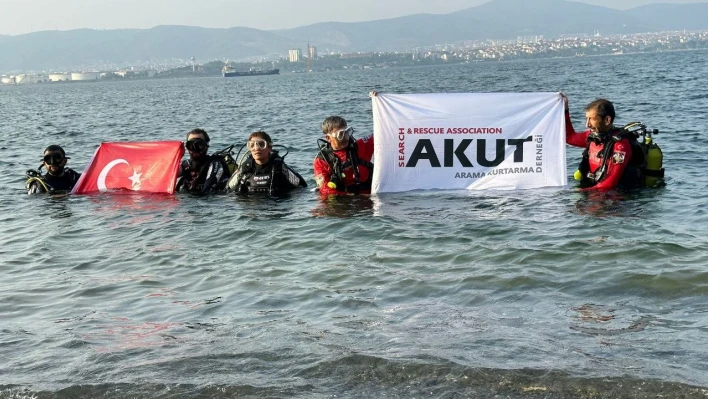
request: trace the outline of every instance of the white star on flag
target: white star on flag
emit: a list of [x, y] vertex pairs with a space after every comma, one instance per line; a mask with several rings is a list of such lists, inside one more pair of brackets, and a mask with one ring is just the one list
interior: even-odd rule
[[142, 173], [137, 173], [137, 172], [134, 168], [134, 172], [133, 175], [129, 178], [132, 182], [132, 188], [133, 190], [137, 190], [139, 189], [141, 185], [140, 180]]

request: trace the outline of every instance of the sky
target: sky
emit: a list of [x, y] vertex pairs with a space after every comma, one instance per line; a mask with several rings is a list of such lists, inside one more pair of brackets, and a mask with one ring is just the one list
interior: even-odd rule
[[[101, 29], [145, 29], [160, 25], [188, 25], [215, 28], [224, 28], [241, 26], [266, 30], [292, 28], [320, 22], [355, 22], [391, 18], [420, 13], [443, 14], [483, 4], [489, 0], [0, 0], [0, 35], [15, 35], [48, 30], [69, 30], [82, 28]], [[618, 9], [626, 9], [652, 3], [679, 3], [702, 2], [707, 0], [574, 0], [580, 2]]]

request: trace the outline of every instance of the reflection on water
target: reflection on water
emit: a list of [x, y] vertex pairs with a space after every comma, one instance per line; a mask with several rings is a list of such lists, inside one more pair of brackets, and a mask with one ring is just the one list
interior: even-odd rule
[[70, 218], [73, 214], [69, 206], [69, 194], [56, 194], [52, 195], [47, 195], [47, 206], [42, 208], [41, 216], [57, 219]]
[[[607, 58], [471, 64], [445, 67], [291, 74], [252, 80], [190, 79], [0, 87], [0, 130], [13, 137], [13, 147], [0, 148], [0, 279], [0, 398], [335, 397], [406, 397], [621, 398], [668, 397], [705, 398], [708, 307], [708, 213], [702, 191], [708, 154], [678, 138], [698, 138], [708, 95], [707, 51]], [[372, 87], [388, 93], [540, 91], [563, 91], [578, 105], [602, 96], [616, 101], [620, 117], [658, 127], [669, 180], [665, 188], [623, 193], [591, 193], [569, 188], [519, 191], [427, 191], [323, 198], [305, 189], [279, 199], [258, 196], [116, 193], [81, 196], [26, 196], [23, 175], [48, 142], [58, 142], [72, 155], [72, 168], [81, 171], [101, 141], [180, 139], [197, 125], [209, 131], [214, 148], [222, 148], [259, 128], [270, 132], [292, 150], [287, 161], [313, 185], [312, 166], [321, 120], [336, 113], [352, 121], [361, 136], [371, 131], [371, 104], [366, 92]], [[636, 83], [652, 93], [635, 102], [615, 76], [616, 68], [635, 71]], [[656, 64], [685, 78], [685, 85], [668, 85], [650, 74]], [[581, 154], [568, 150], [568, 165], [575, 165]], [[345, 96], [333, 87], [350, 87]]]
[[362, 195], [354, 196], [347, 195], [345, 196], [324, 196], [318, 199], [317, 205], [311, 211], [312, 215], [318, 217], [347, 218], [351, 218], [359, 216], [368, 216], [373, 215], [374, 205], [374, 201], [369, 195]]
[[575, 209], [579, 214], [597, 217], [628, 217], [637, 216], [642, 209], [633, 201], [632, 194], [613, 191], [609, 192], [582, 191], [579, 198], [575, 204]]
[[117, 317], [113, 317], [113, 322], [110, 324], [100, 324], [95, 326], [96, 331], [84, 334], [82, 339], [85, 344], [90, 346], [98, 353], [118, 353], [126, 351], [156, 347], [174, 344], [179, 341], [179, 333], [175, 331], [184, 327], [182, 323], [142, 322], [136, 322], [127, 318]]
[[107, 210], [116, 211], [157, 211], [165, 209], [175, 208], [178, 204], [177, 198], [173, 195], [154, 193], [137, 192], [129, 190], [116, 190], [102, 193], [90, 194], [82, 197], [88, 198], [92, 203], [102, 207]]
[[578, 191], [579, 197], [575, 204], [575, 209], [578, 214], [602, 218], [605, 217], [640, 217], [652, 201], [661, 201], [665, 188], [661, 187], [648, 189], [624, 191], [617, 190], [608, 192], [586, 191]]

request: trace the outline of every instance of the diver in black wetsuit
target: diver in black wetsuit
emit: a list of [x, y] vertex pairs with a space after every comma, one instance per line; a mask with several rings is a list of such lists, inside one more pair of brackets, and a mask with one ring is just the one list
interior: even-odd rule
[[[68, 160], [62, 147], [55, 145], [50, 145], [44, 151], [43, 161], [38, 170], [31, 170], [27, 171], [27, 181], [26, 186], [28, 194], [43, 193], [48, 193], [52, 194], [61, 193], [66, 193], [71, 191], [81, 175], [66, 166]], [[40, 174], [43, 166], [46, 170], [47, 174]]]
[[265, 131], [252, 132], [249, 137], [248, 142], [249, 153], [228, 182], [227, 187], [229, 191], [234, 191], [238, 193], [265, 193], [272, 196], [279, 196], [299, 187], [308, 187], [301, 175], [285, 164], [284, 160], [273, 147], [272, 139]]
[[184, 191], [194, 193], [206, 193], [223, 191], [230, 176], [229, 170], [222, 157], [207, 154], [210, 139], [206, 131], [202, 129], [194, 129], [187, 134], [185, 145], [190, 157], [189, 159], [183, 161], [181, 165], [176, 186], [176, 191]]

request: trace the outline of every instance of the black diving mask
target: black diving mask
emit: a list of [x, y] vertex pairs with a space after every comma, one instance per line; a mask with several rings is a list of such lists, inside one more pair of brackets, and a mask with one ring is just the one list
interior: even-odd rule
[[60, 165], [65, 159], [69, 159], [66, 157], [60, 153], [48, 153], [50, 154], [46, 154], [43, 158], [44, 163], [48, 165]]
[[193, 139], [195, 140], [190, 140], [186, 142], [185, 141], [185, 146], [188, 151], [202, 153], [206, 151], [208, 147], [208, 143], [204, 140], [200, 139]]

